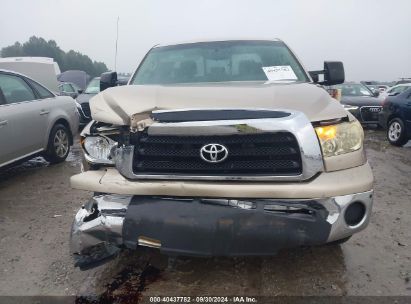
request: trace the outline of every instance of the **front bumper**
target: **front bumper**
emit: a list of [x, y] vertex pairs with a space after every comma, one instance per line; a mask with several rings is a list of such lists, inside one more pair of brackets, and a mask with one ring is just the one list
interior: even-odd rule
[[75, 175], [71, 177], [71, 186], [76, 189], [104, 193], [127, 195], [168, 196], [180, 197], [249, 198], [268, 198], [295, 199], [318, 198], [325, 198], [369, 191], [373, 185], [373, 176], [370, 164], [366, 164], [348, 169], [321, 173], [314, 178], [303, 182], [244, 182], [228, 181], [224, 182], [200, 181], [180, 181], [176, 180], [164, 181], [157, 180], [131, 181], [124, 177], [114, 168], [108, 168], [97, 170], [91, 170]]
[[[163, 253], [187, 255], [220, 256], [273, 255], [280, 249], [307, 245], [317, 245], [345, 238], [365, 228], [368, 224], [372, 207], [373, 190], [359, 193], [318, 199], [237, 199], [215, 198], [115, 195], [102, 195], [93, 197], [76, 215], [71, 232], [71, 250], [77, 261], [78, 266], [83, 267], [113, 255], [121, 248], [136, 249], [138, 245], [159, 248]], [[360, 202], [364, 207], [364, 215], [357, 224], [349, 226], [345, 220], [346, 209], [354, 202]]]

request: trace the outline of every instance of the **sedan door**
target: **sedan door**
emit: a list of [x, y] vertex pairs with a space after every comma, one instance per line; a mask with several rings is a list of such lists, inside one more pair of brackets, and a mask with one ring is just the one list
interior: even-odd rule
[[0, 166], [41, 151], [43, 148], [45, 134], [47, 131], [47, 116], [49, 112], [46, 100], [40, 99], [24, 79], [19, 75], [8, 73], [0, 73], [0, 88], [3, 94], [5, 102], [0, 108], [0, 123], [2, 124], [0, 130]]

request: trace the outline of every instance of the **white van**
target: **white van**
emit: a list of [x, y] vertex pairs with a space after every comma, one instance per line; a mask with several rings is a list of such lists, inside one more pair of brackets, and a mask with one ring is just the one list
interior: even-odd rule
[[54, 92], [58, 92], [58, 87], [59, 83], [57, 79], [57, 75], [61, 73], [57, 62], [55, 62], [53, 58], [43, 57], [8, 57], [4, 58], [0, 58], [0, 69], [8, 70], [24, 74], [43, 85], [50, 90]]

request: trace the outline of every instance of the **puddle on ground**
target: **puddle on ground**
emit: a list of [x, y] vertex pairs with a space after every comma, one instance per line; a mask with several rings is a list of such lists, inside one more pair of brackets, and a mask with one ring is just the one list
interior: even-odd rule
[[120, 273], [116, 275], [111, 283], [107, 284], [104, 292], [97, 296], [77, 296], [75, 303], [78, 304], [94, 304], [101, 303], [103, 304], [116, 303], [120, 304], [137, 303], [141, 300], [142, 292], [146, 290], [147, 286], [157, 280], [161, 277], [161, 271], [149, 263], [147, 263], [143, 269], [140, 268], [135, 265], [130, 265], [124, 268]]
[[[43, 157], [39, 156], [31, 159], [20, 164], [15, 165], [10, 167], [6, 169], [0, 170], [0, 182], [22, 174], [26, 172], [30, 172], [37, 169], [48, 167], [50, 166], [50, 163], [46, 161]], [[66, 160], [61, 164], [63, 165], [68, 163], [72, 166], [76, 166], [81, 164], [82, 158], [82, 152], [80, 148], [76, 146], [73, 146]], [[58, 164], [54, 166], [58, 166]]]
[[39, 168], [41, 168], [49, 166], [49, 164], [44, 158], [40, 157], [36, 157], [34, 158], [29, 160], [25, 162], [15, 166], [13, 166], [7, 169], [0, 171], [0, 181], [5, 180], [6, 180], [17, 175], [19, 175], [24, 172]]
[[247, 295], [254, 296], [293, 295], [325, 295], [340, 296], [346, 294], [345, 279], [345, 265], [344, 258], [340, 246], [323, 246], [319, 247], [308, 247], [281, 251], [276, 255], [268, 257], [212, 257], [208, 258], [190, 257], [168, 257], [153, 251], [147, 251], [148, 255], [133, 251], [121, 256], [110, 265], [109, 270], [92, 277], [89, 283], [76, 299], [76, 303], [83, 304], [106, 303], [138, 303], [144, 301], [149, 297], [162, 295], [177, 296], [195, 296], [201, 293], [205, 295]]
[[82, 160], [82, 150], [77, 148], [72, 148], [69, 154], [66, 159], [66, 162], [74, 163], [76, 164], [80, 164]]

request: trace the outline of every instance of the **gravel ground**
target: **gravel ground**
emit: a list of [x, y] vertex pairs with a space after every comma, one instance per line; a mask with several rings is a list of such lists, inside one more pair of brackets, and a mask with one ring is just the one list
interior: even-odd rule
[[400, 148], [389, 145], [382, 131], [366, 130], [366, 151], [375, 175], [375, 192], [373, 213], [369, 227], [341, 246], [327, 246], [286, 250], [273, 257], [255, 258], [185, 258], [169, 259], [152, 250], [133, 252], [126, 251], [110, 262], [88, 271], [81, 271], [74, 267], [68, 250], [69, 232], [74, 215], [82, 204], [90, 197], [91, 193], [70, 189], [68, 177], [80, 171], [80, 149], [75, 146], [66, 162], [51, 167], [39, 157], [0, 174], [0, 295], [34, 295], [75, 296], [76, 303], [89, 303], [99, 300], [111, 301], [122, 294], [122, 302], [135, 302], [140, 295], [148, 296], [169, 295], [181, 296], [210, 295], [268, 296], [277, 295], [372, 295], [411, 296], [411, 173], [411, 141], [407, 146]]

